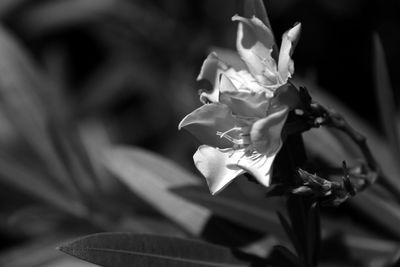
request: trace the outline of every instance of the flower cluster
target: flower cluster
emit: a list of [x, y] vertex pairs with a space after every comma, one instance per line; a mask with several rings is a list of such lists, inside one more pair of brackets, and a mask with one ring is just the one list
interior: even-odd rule
[[236, 45], [241, 64], [229, 66], [220, 59], [216, 53], [211, 53], [204, 62], [197, 80], [207, 80], [213, 90], [203, 90], [200, 95], [200, 101], [205, 104], [188, 115], [180, 122], [179, 128], [184, 128], [193, 134], [203, 143], [194, 155], [194, 161], [196, 166], [206, 179], [212, 194], [216, 194], [232, 181], [236, 177], [246, 172], [250, 174], [260, 183], [265, 186], [270, 186], [273, 160], [282, 146], [282, 130], [289, 112], [299, 105], [299, 99], [297, 89], [287, 81], [294, 72], [293, 62], [291, 56], [300, 34], [301, 25], [298, 24], [283, 34], [279, 55], [274, 51], [275, 43], [272, 31], [257, 17], [246, 18], [236, 15], [231, 19], [238, 22], [237, 41]]

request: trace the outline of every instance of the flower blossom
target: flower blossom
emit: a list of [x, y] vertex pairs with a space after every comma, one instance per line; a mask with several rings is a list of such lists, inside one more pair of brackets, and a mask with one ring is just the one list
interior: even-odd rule
[[195, 136], [204, 144], [199, 147], [193, 157], [195, 165], [205, 178], [212, 194], [218, 193], [236, 177], [246, 172], [250, 174], [260, 183], [265, 186], [269, 186], [271, 181], [272, 167], [273, 162], [282, 145], [281, 133], [289, 111], [294, 109], [299, 102], [296, 88], [287, 81], [295, 71], [291, 55], [300, 34], [300, 23], [294, 26], [283, 35], [278, 58], [274, 58], [272, 54], [275, 43], [272, 31], [258, 17], [246, 18], [236, 15], [231, 19], [238, 22], [237, 43], [237, 51], [241, 61], [241, 66], [229, 66], [220, 59], [216, 53], [211, 53], [204, 62], [197, 80], [206, 81], [213, 89], [201, 92], [200, 99], [204, 105], [187, 115], [179, 124], [179, 129], [184, 128]]

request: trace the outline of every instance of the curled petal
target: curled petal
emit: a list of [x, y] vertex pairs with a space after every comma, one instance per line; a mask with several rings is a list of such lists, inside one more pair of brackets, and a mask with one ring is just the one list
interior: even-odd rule
[[208, 55], [203, 64], [200, 73], [197, 78], [197, 80], [200, 84], [202, 93], [201, 94], [200, 99], [203, 103], [208, 102], [218, 102], [219, 98], [219, 88], [218, 90], [219, 84], [220, 74], [227, 70], [228, 68], [218, 57], [216, 53], [213, 52]]
[[281, 135], [282, 129], [287, 117], [289, 109], [286, 107], [284, 107], [279, 110], [271, 114], [266, 117], [255, 122], [252, 127], [250, 131], [250, 138], [253, 145], [256, 151], [262, 154], [269, 156], [276, 154], [279, 150], [282, 144]]
[[179, 129], [184, 128], [192, 134], [202, 143], [217, 147], [223, 148], [233, 146], [227, 139], [218, 137], [216, 132], [223, 132], [227, 131], [231, 129], [235, 126], [235, 121], [232, 116], [232, 112], [226, 104], [213, 103], [211, 104], [205, 104], [183, 118], [178, 127]]
[[[214, 103], [219, 102], [219, 96], [221, 91], [237, 91], [237, 89], [248, 91], [253, 91], [258, 92], [266, 90], [262, 87], [247, 70], [228, 66], [214, 53], [209, 54], [202, 66], [200, 73], [197, 78], [197, 80], [200, 86], [200, 99], [202, 103]], [[226, 83], [222, 77], [224, 75], [230, 79], [230, 83]]]
[[236, 162], [240, 159], [241, 154], [235, 153], [234, 149], [228, 149], [220, 150], [216, 148], [204, 145], [202, 145], [197, 150], [193, 157], [195, 164], [197, 168], [202, 174], [206, 179], [210, 191], [213, 195], [219, 192], [226, 186], [236, 177], [244, 172], [240, 167], [236, 166]]
[[266, 9], [262, 0], [245, 0], [244, 7], [245, 17], [250, 18], [254, 16], [261, 20], [267, 27], [271, 29], [271, 27], [266, 10]]
[[301, 24], [299, 23], [293, 27], [289, 30], [283, 34], [281, 46], [279, 56], [278, 66], [278, 70], [283, 82], [286, 82], [288, 78], [290, 78], [294, 71], [294, 64], [291, 58], [293, 52], [299, 38], [301, 30]]
[[271, 56], [272, 49], [274, 42], [272, 31], [261, 22], [258, 18], [254, 17], [250, 19], [244, 18], [236, 15], [231, 19], [235, 21], [239, 21], [237, 37], [237, 49], [239, 54], [248, 67], [253, 76], [261, 83], [268, 86], [274, 85], [278, 83], [278, 74], [275, 60]]
[[[272, 29], [265, 6], [264, 5], [263, 0], [245, 0], [244, 7], [244, 15], [246, 18], [250, 18], [254, 16], [261, 20], [269, 29]], [[277, 62], [278, 58], [278, 50], [275, 43], [274, 43], [272, 52], [272, 56]]]

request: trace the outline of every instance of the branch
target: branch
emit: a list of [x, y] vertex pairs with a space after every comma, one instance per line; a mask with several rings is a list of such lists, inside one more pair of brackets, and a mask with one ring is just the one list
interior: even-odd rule
[[367, 144], [366, 137], [354, 129], [345, 119], [342, 115], [333, 109], [329, 109], [316, 102], [311, 104], [311, 108], [318, 116], [314, 119], [315, 127], [326, 126], [338, 129], [346, 134], [357, 144], [365, 159], [368, 168], [367, 172], [367, 176], [369, 184], [373, 184], [380, 175], [381, 177], [381, 171], [379, 165], [371, 152], [371, 151]]

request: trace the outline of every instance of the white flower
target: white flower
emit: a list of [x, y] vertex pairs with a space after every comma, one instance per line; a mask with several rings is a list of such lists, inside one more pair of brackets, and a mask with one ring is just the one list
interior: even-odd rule
[[233, 20], [239, 22], [237, 37], [237, 50], [246, 67], [230, 66], [221, 61], [215, 53], [211, 53], [204, 62], [198, 80], [207, 80], [212, 90], [202, 92], [199, 99], [205, 104], [189, 114], [181, 122], [178, 128], [185, 128], [198, 138], [204, 145], [200, 146], [194, 156], [194, 161], [196, 166], [206, 179], [212, 194], [218, 193], [236, 177], [241, 174], [247, 172], [254, 176], [257, 181], [265, 186], [269, 186], [272, 170], [272, 164], [275, 157], [282, 145], [281, 133], [289, 111], [295, 108], [299, 101], [296, 88], [287, 82], [293, 73], [294, 69], [291, 55], [300, 33], [300, 24], [296, 25], [283, 35], [278, 62], [271, 55], [275, 41], [271, 30], [255, 17], [249, 19], [234, 15]]

